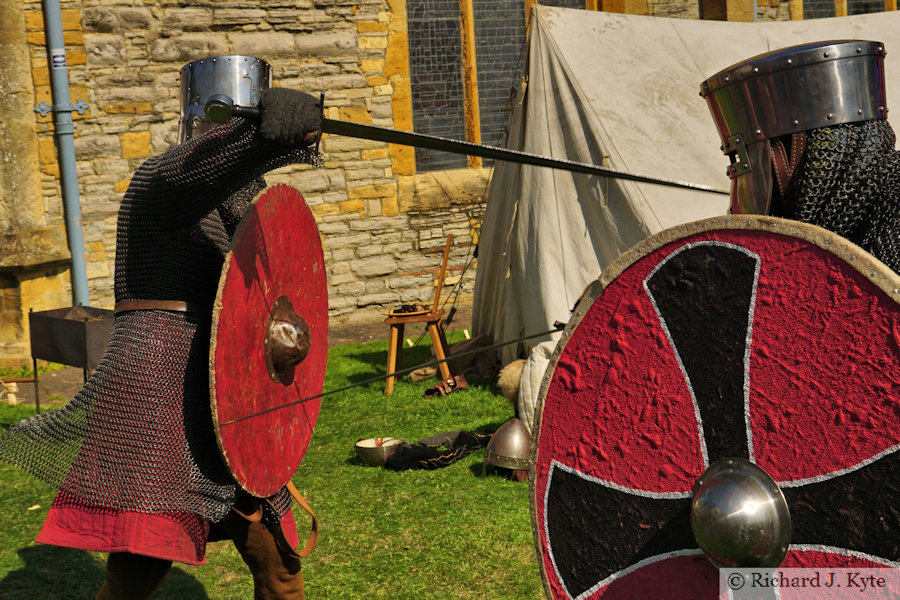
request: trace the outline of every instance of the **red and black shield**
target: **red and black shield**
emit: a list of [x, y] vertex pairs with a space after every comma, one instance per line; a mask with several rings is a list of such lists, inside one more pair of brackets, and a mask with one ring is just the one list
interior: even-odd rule
[[697, 546], [690, 525], [691, 489], [705, 469], [719, 458], [736, 457], [754, 461], [778, 482], [792, 513], [791, 545], [782, 567], [898, 566], [900, 540], [900, 277], [858, 247], [821, 228], [769, 217], [727, 216], [669, 229], [642, 242], [611, 265], [578, 306], [549, 365], [540, 396], [540, 418], [532, 484], [532, 510], [535, 539], [548, 596], [559, 599], [610, 598], [718, 598], [718, 571]]
[[213, 314], [210, 356], [210, 384], [213, 419], [220, 450], [237, 483], [253, 496], [266, 497], [275, 493], [291, 479], [306, 451], [318, 416], [320, 399], [306, 400], [322, 393], [327, 355], [328, 305], [324, 257], [316, 223], [301, 194], [289, 186], [277, 185], [257, 198], [238, 228], [222, 272]]

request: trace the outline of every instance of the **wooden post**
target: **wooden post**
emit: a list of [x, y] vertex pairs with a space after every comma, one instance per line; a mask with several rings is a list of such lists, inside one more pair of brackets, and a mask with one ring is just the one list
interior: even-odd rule
[[893, 11], [897, 10], [897, 0], [885, 0], [885, 10], [888, 11]]
[[803, 20], [804, 9], [803, 4], [803, 0], [790, 0], [789, 2], [790, 20]]
[[599, 11], [601, 7], [600, 6], [600, 0], [586, 0], [585, 9], [588, 10]]
[[[460, 25], [464, 80], [464, 100], [465, 112], [466, 140], [472, 143], [481, 144], [480, 117], [478, 94], [475, 43], [473, 0], [460, 0]], [[467, 161], [470, 167], [482, 167], [482, 158], [470, 156]]]
[[837, 17], [848, 16], [848, 5], [847, 0], [835, 0], [835, 16]]

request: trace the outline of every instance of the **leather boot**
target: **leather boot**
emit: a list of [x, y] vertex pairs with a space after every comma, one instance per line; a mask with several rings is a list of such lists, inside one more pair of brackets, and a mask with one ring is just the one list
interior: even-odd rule
[[244, 512], [233, 509], [221, 523], [222, 527], [233, 541], [243, 560], [248, 566], [254, 581], [254, 600], [304, 600], [304, 589], [300, 560], [296, 553], [280, 549], [273, 534], [259, 519], [262, 511], [250, 510]]
[[98, 593], [96, 600], [146, 600], [150, 598], [161, 583], [173, 563], [167, 560], [127, 553], [110, 553], [107, 562], [105, 582]]

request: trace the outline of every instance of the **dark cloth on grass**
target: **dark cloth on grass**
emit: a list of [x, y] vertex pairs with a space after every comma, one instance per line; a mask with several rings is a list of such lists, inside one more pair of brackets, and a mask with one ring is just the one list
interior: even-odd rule
[[412, 444], [403, 443], [385, 462], [385, 468], [392, 470], [425, 469], [431, 470], [445, 467], [462, 459], [483, 447], [490, 441], [491, 433], [451, 431], [420, 440]]

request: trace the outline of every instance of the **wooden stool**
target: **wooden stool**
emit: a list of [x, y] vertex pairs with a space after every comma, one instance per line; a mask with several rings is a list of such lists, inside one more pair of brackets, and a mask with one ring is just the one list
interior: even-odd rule
[[[390, 327], [387, 366], [387, 374], [394, 373], [400, 367], [403, 346], [405, 325], [413, 323], [424, 323], [431, 338], [435, 356], [439, 361], [448, 357], [449, 349], [441, 321], [444, 311], [438, 308], [440, 296], [447, 267], [447, 262], [453, 235], [449, 234], [447, 239], [442, 259], [435, 296], [432, 308], [426, 311], [410, 313], [394, 312], [384, 322]], [[444, 361], [439, 363], [438, 367], [443, 381], [453, 378], [448, 363]], [[392, 395], [396, 377], [392, 376], [386, 378], [386, 382], [384, 394], [388, 396]]]

